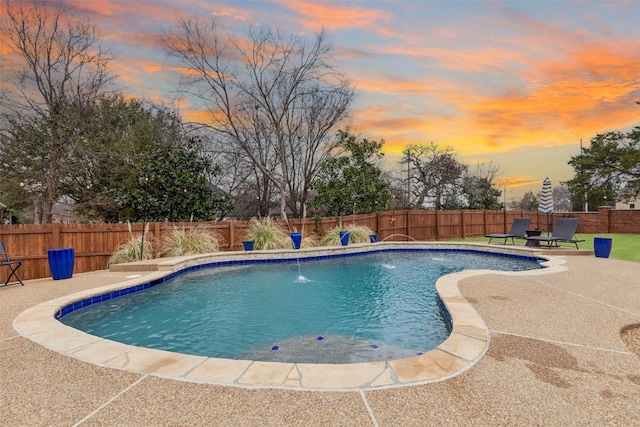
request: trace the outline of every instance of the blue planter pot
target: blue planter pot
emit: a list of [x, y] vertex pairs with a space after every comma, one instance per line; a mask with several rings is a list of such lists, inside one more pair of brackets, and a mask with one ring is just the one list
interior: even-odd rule
[[370, 237], [370, 242], [373, 243], [377, 243], [378, 241], [378, 235], [376, 234], [372, 234], [368, 237]]
[[610, 254], [612, 246], [612, 238], [608, 238], [594, 237], [594, 252], [596, 257], [604, 258], [608, 258]]
[[245, 251], [253, 251], [255, 242], [253, 241], [243, 241], [243, 247]]
[[65, 248], [61, 249], [48, 250], [48, 260], [49, 266], [53, 279], [56, 280], [67, 279], [72, 277], [74, 266], [74, 248]]
[[349, 242], [350, 236], [350, 232], [346, 231], [341, 231], [340, 233], [340, 237], [341, 245], [343, 246], [347, 246]]
[[291, 233], [290, 236], [292, 241], [293, 249], [300, 249], [301, 245], [302, 237], [302, 233], [300, 233], [294, 232], [296, 233]]

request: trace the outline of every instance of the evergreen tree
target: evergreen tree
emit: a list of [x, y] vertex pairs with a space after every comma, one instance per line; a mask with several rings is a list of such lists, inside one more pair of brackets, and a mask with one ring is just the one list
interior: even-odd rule
[[387, 203], [391, 197], [390, 184], [383, 176], [382, 169], [374, 162], [384, 156], [381, 152], [384, 141], [379, 142], [362, 139], [343, 131], [339, 131], [340, 145], [341, 149], [340, 153], [325, 160], [321, 164], [317, 178], [313, 181], [311, 186], [317, 193], [312, 202], [312, 207], [319, 213], [329, 216], [338, 216], [348, 214], [372, 212], [385, 209]]

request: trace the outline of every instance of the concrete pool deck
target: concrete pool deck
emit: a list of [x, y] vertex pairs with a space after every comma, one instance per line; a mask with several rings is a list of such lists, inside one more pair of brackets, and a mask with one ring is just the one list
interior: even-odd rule
[[[203, 383], [202, 379], [187, 381], [171, 379], [161, 372], [154, 374], [116, 369], [85, 362], [48, 349], [19, 334], [12, 325], [22, 312], [41, 303], [124, 281], [132, 272], [105, 271], [76, 275], [67, 281], [36, 280], [0, 289], [0, 358], [2, 378], [0, 417], [5, 425], [383, 425], [428, 425], [449, 424], [504, 425], [527, 424], [640, 425], [640, 358], [627, 347], [621, 337], [621, 330], [626, 326], [640, 323], [640, 264], [588, 256], [566, 256], [561, 258], [566, 267], [550, 274], [525, 275], [492, 273], [463, 278], [456, 284], [462, 295], [479, 314], [487, 328], [488, 348], [473, 365], [452, 377], [441, 381], [404, 387], [358, 388], [336, 391], [308, 391], [301, 388], [253, 388]], [[151, 277], [160, 273], [140, 270], [139, 275]]]

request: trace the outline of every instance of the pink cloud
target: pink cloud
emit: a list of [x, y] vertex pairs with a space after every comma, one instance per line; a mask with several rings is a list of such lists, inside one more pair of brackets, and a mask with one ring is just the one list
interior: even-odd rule
[[390, 35], [395, 32], [389, 28], [387, 28], [382, 24], [390, 18], [389, 13], [374, 7], [376, 3], [368, 3], [363, 7], [366, 4], [350, 3], [320, 2], [312, 1], [294, 0], [281, 4], [297, 14], [301, 17], [301, 23], [305, 28], [309, 28], [317, 30], [323, 27], [331, 29], [350, 28], [367, 28], [385, 35]]

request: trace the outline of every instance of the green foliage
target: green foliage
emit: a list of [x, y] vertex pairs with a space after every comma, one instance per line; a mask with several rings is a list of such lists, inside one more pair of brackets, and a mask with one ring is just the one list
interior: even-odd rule
[[279, 225], [273, 222], [270, 216], [259, 220], [255, 219], [251, 221], [250, 228], [245, 236], [244, 240], [253, 240], [255, 243], [254, 249], [259, 250], [282, 249], [292, 247], [289, 232]]
[[210, 165], [194, 151], [175, 147], [159, 147], [156, 151], [145, 156], [140, 170], [121, 186], [113, 191], [114, 197], [120, 208], [120, 218], [135, 221], [164, 221], [175, 222], [198, 221], [213, 221], [218, 219], [231, 209], [231, 202], [224, 197], [218, 196], [205, 177]]
[[113, 264], [117, 264], [144, 260], [153, 259], [153, 239], [145, 233], [144, 240], [142, 235], [131, 236], [129, 241], [120, 245], [117, 249], [107, 261], [106, 265], [107, 267]]
[[197, 228], [174, 228], [171, 233], [163, 238], [161, 244], [161, 250], [163, 254], [170, 257], [195, 254], [201, 254], [217, 252], [219, 249], [218, 241], [219, 237], [215, 232], [208, 230], [201, 229]]
[[[24, 118], [20, 120], [9, 117], [6, 121], [7, 130], [0, 132], [0, 191], [0, 200], [14, 211], [25, 209], [36, 204], [43, 196], [47, 188], [45, 184], [47, 182], [49, 167], [48, 163], [50, 144], [50, 140], [45, 121], [38, 118]], [[61, 195], [57, 192], [56, 197]]]
[[515, 207], [516, 209], [528, 211], [537, 211], [539, 204], [537, 198], [532, 191], [527, 191], [524, 195], [522, 199]]
[[[233, 208], [229, 198], [215, 192], [208, 179], [219, 171], [209, 160], [199, 155], [199, 140], [187, 137], [178, 116], [164, 108], [145, 105], [135, 100], [126, 101], [121, 97], [98, 96], [83, 106], [81, 124], [68, 123], [60, 119], [56, 125], [65, 133], [65, 153], [56, 160], [55, 194], [50, 195], [56, 201], [65, 196], [73, 200], [76, 213], [85, 218], [104, 222], [159, 220], [181, 221], [219, 219]], [[10, 120], [8, 131], [0, 134], [0, 192], [4, 203], [9, 202], [11, 209], [15, 210], [35, 204], [48, 194], [49, 164], [51, 145], [46, 119]], [[80, 107], [74, 104], [60, 106], [66, 111], [61, 117], [77, 117]]]
[[469, 176], [464, 178], [462, 191], [463, 195], [466, 200], [466, 204], [465, 209], [490, 210], [500, 210], [504, 208], [504, 206], [500, 201], [501, 191], [492, 185], [492, 183], [487, 179], [483, 177]]
[[126, 220], [138, 221], [140, 218], [119, 215], [122, 207], [117, 199], [118, 193], [133, 181], [138, 173], [146, 168], [147, 159], [160, 147], [166, 148], [179, 147], [184, 139], [178, 118], [166, 109], [145, 105], [136, 100], [125, 101], [122, 97], [103, 98], [94, 100], [91, 114], [87, 119], [88, 125], [79, 136], [73, 157], [75, 161], [73, 178], [64, 183], [65, 191], [76, 203], [78, 213], [87, 218], [111, 222]]
[[362, 213], [373, 212], [385, 209], [387, 202], [391, 199], [390, 183], [383, 178], [382, 170], [373, 161], [384, 156], [381, 152], [384, 141], [377, 142], [364, 139], [358, 140], [355, 136], [339, 130], [341, 153], [325, 160], [321, 163], [319, 172], [315, 180], [311, 184], [311, 188], [317, 191], [317, 195], [313, 199], [311, 203], [312, 208], [327, 216], [339, 216], [345, 214], [357, 212]]
[[218, 220], [233, 208], [229, 199], [215, 192], [207, 177], [217, 174], [217, 170], [208, 159], [202, 157], [198, 154], [199, 140], [186, 138], [179, 119], [172, 113], [161, 108], [145, 108], [132, 101], [129, 106], [124, 107], [123, 115], [114, 117], [125, 121], [126, 141], [118, 156], [121, 164], [114, 169], [119, 179], [108, 183], [106, 197], [110, 197], [117, 205], [117, 220], [144, 221], [168, 221], [177, 222]]
[[571, 193], [574, 208], [580, 208], [579, 202], [584, 203], [584, 194], [591, 208], [609, 204], [615, 200], [629, 200], [640, 196], [640, 125], [627, 133], [617, 132], [610, 132], [599, 134], [591, 140], [590, 148], [583, 148], [580, 155], [572, 157], [568, 164], [573, 166], [575, 173], [574, 178], [566, 182]]

